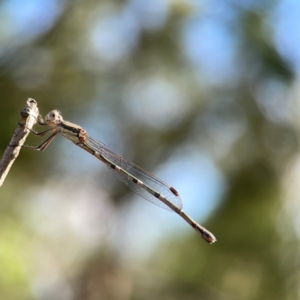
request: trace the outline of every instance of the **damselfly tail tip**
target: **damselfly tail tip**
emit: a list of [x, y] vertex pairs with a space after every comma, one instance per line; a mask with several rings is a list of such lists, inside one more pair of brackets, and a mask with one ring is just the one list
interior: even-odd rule
[[212, 244], [216, 242], [217, 240], [213, 234], [207, 231], [204, 231], [202, 234], [202, 236], [208, 243]]
[[205, 239], [208, 243], [212, 244], [216, 242], [217, 240], [215, 236], [210, 232], [203, 227], [198, 224], [195, 225], [198, 225], [194, 227], [197, 232], [200, 233], [200, 234], [204, 240]]

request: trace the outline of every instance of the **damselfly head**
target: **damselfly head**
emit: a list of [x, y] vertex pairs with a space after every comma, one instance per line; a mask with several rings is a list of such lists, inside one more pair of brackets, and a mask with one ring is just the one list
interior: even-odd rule
[[45, 120], [47, 124], [51, 125], [55, 125], [61, 123], [63, 120], [63, 118], [60, 112], [61, 111], [55, 110], [50, 111], [47, 115], [46, 114]]

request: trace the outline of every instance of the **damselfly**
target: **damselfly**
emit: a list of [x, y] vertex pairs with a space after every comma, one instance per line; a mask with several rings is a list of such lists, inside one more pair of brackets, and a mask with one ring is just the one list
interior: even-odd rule
[[109, 169], [126, 185], [140, 196], [153, 203], [168, 210], [174, 211], [179, 215], [199, 233], [205, 240], [211, 244], [216, 241], [214, 235], [195, 221], [182, 210], [182, 201], [178, 192], [172, 187], [150, 173], [133, 163], [126, 160], [111, 150], [104, 144], [89, 136], [83, 128], [73, 123], [64, 120], [61, 114], [58, 110], [53, 110], [46, 115], [45, 120], [39, 115], [38, 122], [41, 125], [46, 125], [51, 128], [41, 132], [37, 132], [33, 130], [30, 131], [38, 136], [43, 136], [49, 133], [52, 133], [42, 144], [36, 147], [30, 146], [22, 146], [40, 151], [44, 151], [57, 135], [60, 134], [71, 141], [76, 145], [93, 155], [108, 166]]

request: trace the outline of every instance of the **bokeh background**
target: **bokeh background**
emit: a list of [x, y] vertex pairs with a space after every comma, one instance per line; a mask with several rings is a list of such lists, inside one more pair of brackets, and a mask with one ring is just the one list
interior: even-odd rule
[[[135, 162], [172, 185], [181, 193], [185, 211], [216, 235], [218, 242], [212, 246], [208, 244], [178, 216], [152, 205], [129, 190], [99, 161], [60, 136], [43, 153], [22, 149], [0, 192], [0, 298], [6, 300], [44, 300], [215, 299], [300, 299], [300, 210], [299, 203], [300, 159], [299, 154], [300, 76], [300, 2], [296, 0], [270, 1], [236, 0], [139, 0], [117, 1], [1, 0], [0, 8], [0, 154], [4, 152], [16, 127], [21, 112], [29, 97], [36, 99], [42, 116], [54, 108], [59, 109], [67, 120], [80, 124], [93, 136], [127, 159]], [[26, 144], [39, 145], [42, 139], [31, 135]]]

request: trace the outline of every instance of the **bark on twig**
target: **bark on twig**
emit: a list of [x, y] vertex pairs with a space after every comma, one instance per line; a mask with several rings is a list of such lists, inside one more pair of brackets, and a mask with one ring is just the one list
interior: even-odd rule
[[32, 129], [36, 122], [39, 114], [39, 111], [37, 106], [37, 102], [32, 98], [28, 98], [26, 107], [22, 110], [21, 115], [21, 120], [20, 120], [12, 138], [9, 145], [6, 149], [0, 162], [0, 187], [2, 186], [5, 179], [11, 167], [15, 160], [18, 156], [22, 146], [24, 143], [27, 137], [30, 132], [28, 128]]

